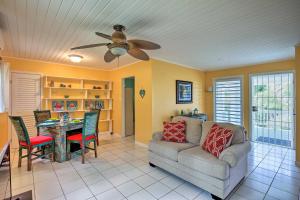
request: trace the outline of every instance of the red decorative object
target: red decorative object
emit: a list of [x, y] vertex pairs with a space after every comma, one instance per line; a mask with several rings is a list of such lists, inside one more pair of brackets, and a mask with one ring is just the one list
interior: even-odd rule
[[209, 152], [216, 157], [220, 157], [219, 156], [224, 149], [229, 145], [232, 139], [233, 135], [232, 130], [224, 128], [216, 124], [215, 124], [211, 127], [210, 131], [206, 137], [206, 138], [202, 146], [203, 149]]
[[180, 143], [185, 143], [186, 141], [186, 137], [185, 133], [186, 127], [185, 121], [180, 121], [176, 122], [164, 122], [163, 125], [164, 127], [162, 140], [167, 141], [175, 142]]

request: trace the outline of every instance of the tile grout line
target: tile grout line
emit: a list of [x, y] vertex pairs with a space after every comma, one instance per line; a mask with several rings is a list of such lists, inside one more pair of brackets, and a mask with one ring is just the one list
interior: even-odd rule
[[265, 199], [266, 198], [269, 191], [272, 185], [272, 183], [273, 183], [275, 178], [278, 173], [279, 169], [280, 171], [280, 166], [282, 165], [283, 161], [284, 160], [287, 153], [287, 149], [281, 161], [277, 171], [276, 172], [276, 173], [273, 178], [270, 184], [268, 189], [265, 194], [263, 199]]

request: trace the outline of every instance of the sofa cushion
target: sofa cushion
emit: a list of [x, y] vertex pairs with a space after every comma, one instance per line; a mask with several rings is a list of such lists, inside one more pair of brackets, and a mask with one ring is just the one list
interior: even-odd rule
[[201, 137], [202, 127], [202, 120], [199, 119], [182, 116], [175, 116], [172, 121], [174, 122], [184, 120], [186, 123], [186, 140], [191, 143], [196, 144], [198, 145]]
[[176, 161], [178, 160], [178, 152], [195, 146], [194, 144], [188, 143], [179, 143], [163, 141], [151, 141], [149, 145], [149, 149], [150, 151], [159, 155], [166, 158]]
[[179, 152], [178, 157], [178, 162], [183, 165], [190, 168], [198, 171], [204, 174], [217, 178], [224, 180], [228, 178], [229, 176], [229, 165], [224, 161], [220, 160], [211, 154], [201, 149], [201, 147], [197, 146], [196, 147], [190, 148]]
[[170, 142], [185, 143], [186, 141], [186, 137], [185, 132], [186, 128], [185, 121], [183, 120], [175, 122], [163, 122], [163, 127], [164, 125], [162, 140], [168, 141]]
[[205, 139], [211, 128], [214, 124], [217, 124], [222, 127], [229, 129], [233, 131], [233, 137], [231, 143], [232, 144], [237, 144], [245, 142], [246, 138], [245, 134], [246, 132], [244, 127], [243, 126], [235, 125], [231, 123], [219, 123], [211, 121], [206, 121], [202, 123], [202, 136], [200, 142], [200, 146], [202, 146], [205, 140]]
[[202, 146], [203, 150], [204, 150], [210, 153], [216, 157], [220, 157], [219, 156], [223, 150], [231, 144], [232, 137], [233, 135], [232, 130], [228, 129], [227, 129], [216, 124], [214, 124], [211, 128], [208, 135], [207, 135], [205, 140]]

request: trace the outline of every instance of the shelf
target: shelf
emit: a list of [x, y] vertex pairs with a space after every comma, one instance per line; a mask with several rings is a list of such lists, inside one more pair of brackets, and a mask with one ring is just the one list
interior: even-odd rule
[[[91, 110], [77, 110], [71, 111], [65, 110], [67, 111], [63, 110], [65, 111], [52, 111], [52, 110], [50, 111], [54, 113], [67, 112], [88, 112]], [[101, 111], [112, 111], [112, 109], [101, 109]]]
[[98, 89], [84, 88], [76, 88], [62, 87], [52, 87], [44, 86], [45, 89], [58, 89], [73, 90], [81, 90], [85, 91], [83, 90], [94, 91], [111, 91], [111, 89]]
[[44, 100], [112, 100], [112, 98], [97, 98], [99, 99], [95, 98], [41, 98]]

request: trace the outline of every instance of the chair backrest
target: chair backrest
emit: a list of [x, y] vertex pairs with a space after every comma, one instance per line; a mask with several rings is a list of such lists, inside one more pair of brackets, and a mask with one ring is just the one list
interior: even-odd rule
[[22, 117], [18, 116], [11, 116], [9, 117], [14, 127], [17, 134], [17, 135], [19, 142], [20, 144], [20, 142], [24, 142], [29, 145], [30, 145], [30, 140], [28, 132], [23, 120]]
[[50, 117], [51, 119], [51, 111], [49, 110], [42, 110], [40, 111], [33, 111], [34, 113], [35, 121], [37, 124], [45, 121], [49, 119]]
[[84, 142], [86, 136], [95, 135], [97, 130], [97, 121], [98, 113], [96, 112], [86, 112], [84, 116], [84, 121], [82, 134], [83, 140]]
[[97, 112], [97, 118], [96, 131], [97, 135], [99, 132], [99, 126], [98, 128], [99, 121], [101, 110], [102, 109], [92, 109], [89, 111], [93, 112]]

